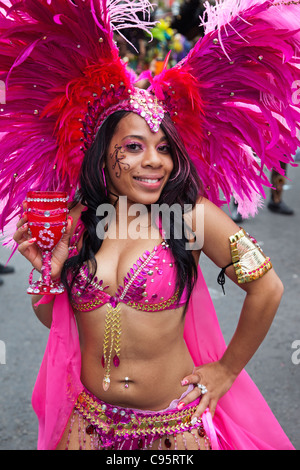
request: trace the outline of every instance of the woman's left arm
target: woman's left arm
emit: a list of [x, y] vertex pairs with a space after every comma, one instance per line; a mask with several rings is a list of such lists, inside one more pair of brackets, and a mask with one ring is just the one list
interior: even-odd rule
[[[226, 270], [227, 276], [244, 290], [246, 295], [242, 308], [238, 324], [234, 334], [225, 352], [219, 361], [211, 363], [195, 368], [192, 374], [183, 378], [182, 385], [201, 383], [208, 391], [203, 395], [194, 417], [198, 419], [208, 406], [213, 416], [218, 400], [228, 391], [236, 378], [255, 353], [264, 339], [269, 330], [279, 305], [283, 292], [283, 286], [274, 269], [266, 270], [263, 276], [251, 282], [238, 283], [235, 267], [231, 265]], [[221, 268], [231, 263], [232, 259], [229, 237], [239, 232], [240, 228], [222, 211], [204, 199], [204, 237], [203, 252], [217, 265]], [[193, 391], [182, 400], [184, 404], [196, 399], [201, 393], [199, 388], [195, 387]], [[184, 406], [180, 403], [179, 407]]]

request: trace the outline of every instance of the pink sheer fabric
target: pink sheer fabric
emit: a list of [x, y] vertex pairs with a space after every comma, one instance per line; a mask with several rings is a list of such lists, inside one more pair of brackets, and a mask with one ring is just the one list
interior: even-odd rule
[[[53, 310], [53, 319], [45, 352], [33, 392], [32, 399], [32, 406], [38, 418], [39, 424], [38, 444], [37, 448], [40, 450], [54, 450], [59, 442], [78, 396], [83, 389], [83, 386], [80, 380], [81, 358], [79, 340], [77, 327], [73, 311], [69, 303], [67, 293], [63, 293], [55, 297]], [[54, 296], [44, 296], [41, 303], [47, 303]]]
[[[38, 450], [50, 450], [55, 449], [61, 437], [78, 395], [84, 388], [80, 380], [80, 368], [81, 364], [79, 338], [74, 315], [68, 300], [67, 294], [62, 294], [55, 299], [53, 311], [53, 321], [46, 350], [33, 392], [32, 403], [39, 420]], [[266, 402], [249, 376], [244, 370], [236, 380], [231, 388], [219, 402], [213, 421], [208, 410], [204, 414], [205, 427], [210, 437], [213, 449], [258, 450], [293, 450], [294, 448], [282, 429]], [[198, 268], [198, 280], [193, 292], [186, 315], [185, 338], [188, 347], [195, 364], [200, 365], [217, 360], [221, 357], [226, 347], [214, 308], [200, 268]], [[50, 301], [46, 297], [43, 302]]]
[[[282, 429], [265, 400], [246, 371], [242, 371], [230, 389], [219, 401], [214, 417], [213, 422], [221, 449], [242, 450], [293, 450], [294, 448]], [[220, 359], [226, 347], [213, 304], [200, 268], [198, 268], [198, 280], [192, 295], [185, 322], [185, 340], [195, 364], [200, 365]]]

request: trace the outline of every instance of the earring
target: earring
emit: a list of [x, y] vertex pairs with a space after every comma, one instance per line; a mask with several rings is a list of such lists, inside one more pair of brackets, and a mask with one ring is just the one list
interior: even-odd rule
[[107, 189], [107, 187], [105, 175], [104, 169], [102, 166], [102, 171], [103, 179], [105, 190], [105, 196], [109, 195], [108, 194]]

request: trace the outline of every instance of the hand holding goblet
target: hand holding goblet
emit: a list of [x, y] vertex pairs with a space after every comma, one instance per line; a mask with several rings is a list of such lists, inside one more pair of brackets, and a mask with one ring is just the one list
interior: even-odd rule
[[[30, 294], [59, 294], [63, 292], [64, 288], [60, 281], [59, 277], [62, 267], [68, 256], [68, 247], [71, 225], [67, 220], [68, 209], [67, 206], [67, 193], [51, 192], [46, 191], [44, 192], [32, 192], [28, 193], [26, 201], [26, 215], [18, 224], [18, 229], [14, 237], [15, 241], [19, 244], [19, 250], [32, 264], [34, 268], [41, 272], [42, 276], [39, 281], [32, 282], [33, 269], [30, 275], [30, 285], [27, 291]], [[29, 241], [27, 234], [32, 238]]]

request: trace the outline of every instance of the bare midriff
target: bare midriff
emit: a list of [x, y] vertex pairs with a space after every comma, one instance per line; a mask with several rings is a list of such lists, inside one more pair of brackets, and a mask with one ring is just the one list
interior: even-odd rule
[[76, 317], [79, 333], [82, 359], [81, 378], [82, 384], [98, 398], [109, 403], [121, 406], [146, 410], [161, 410], [167, 408], [172, 401], [179, 398], [187, 388], [181, 385], [181, 380], [192, 372], [194, 366], [183, 337], [184, 320], [183, 313], [183, 307], [175, 309], [153, 312], [138, 311], [121, 302], [121, 329], [120, 362], [118, 367], [111, 365], [110, 382], [109, 389], [105, 391], [102, 384], [104, 375], [104, 369], [101, 363], [101, 359], [103, 351], [104, 324], [107, 305], [90, 312], [77, 312]]

